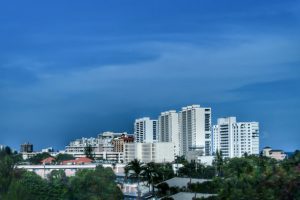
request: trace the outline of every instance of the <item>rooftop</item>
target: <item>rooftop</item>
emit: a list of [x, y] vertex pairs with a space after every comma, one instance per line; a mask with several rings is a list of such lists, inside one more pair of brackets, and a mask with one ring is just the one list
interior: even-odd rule
[[196, 198], [200, 198], [202, 197], [206, 198], [211, 196], [215, 196], [215, 194], [210, 194], [198, 193], [194, 194], [196, 193], [182, 192], [180, 192], [171, 196], [174, 200], [192, 200], [195, 196], [196, 194]]
[[[174, 177], [174, 178], [164, 181], [166, 183], [170, 186], [168, 187], [178, 187], [182, 188], [183, 187], [187, 187], [187, 185], [190, 181], [190, 178]], [[211, 179], [198, 179], [192, 178], [191, 181], [191, 183], [201, 183], [209, 181], [211, 181]]]

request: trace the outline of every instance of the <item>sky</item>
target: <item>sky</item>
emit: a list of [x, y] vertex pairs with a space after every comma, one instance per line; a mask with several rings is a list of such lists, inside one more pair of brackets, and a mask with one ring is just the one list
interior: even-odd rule
[[77, 0], [67, 1], [14, 0], [0, 2], [0, 144], [8, 145], [18, 150], [20, 144], [28, 141], [34, 144], [35, 150], [51, 146], [57, 149], [62, 149], [72, 140], [83, 137], [94, 137], [103, 131], [128, 132], [132, 134], [134, 119], [146, 116], [157, 118], [160, 112], [172, 109], [180, 110], [183, 106], [195, 104], [212, 108], [213, 124], [219, 117], [236, 116], [238, 121], [258, 121], [260, 125], [260, 147], [269, 146], [287, 151], [293, 151], [300, 148], [300, 2], [295, 0], [225, 0], [155, 0], [147, 1], [139, 0], [81, 1]]

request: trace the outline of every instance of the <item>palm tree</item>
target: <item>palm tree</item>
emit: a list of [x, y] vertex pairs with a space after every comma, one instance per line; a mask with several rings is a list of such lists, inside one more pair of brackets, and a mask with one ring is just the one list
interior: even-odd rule
[[125, 178], [125, 182], [127, 182], [127, 180], [129, 173], [129, 167], [126, 165], [124, 168]]
[[214, 163], [213, 163], [216, 168], [216, 176], [220, 176], [222, 175], [222, 171], [224, 170], [222, 170], [224, 162], [222, 156], [222, 151], [217, 150], [215, 158]]
[[126, 166], [129, 171], [128, 171], [130, 175], [129, 176], [136, 179], [137, 180], [138, 188], [137, 186], [138, 194], [138, 199], [140, 199], [140, 194], [141, 196], [139, 185], [140, 187], [140, 180], [142, 176], [143, 170], [144, 170], [142, 164], [138, 159], [135, 159], [133, 160]]
[[142, 169], [144, 169], [142, 174], [145, 179], [148, 183], [149, 187], [149, 193], [152, 185], [152, 194], [154, 194], [154, 178], [158, 176], [157, 169], [157, 165], [153, 162], [151, 162], [142, 167], [144, 168]]

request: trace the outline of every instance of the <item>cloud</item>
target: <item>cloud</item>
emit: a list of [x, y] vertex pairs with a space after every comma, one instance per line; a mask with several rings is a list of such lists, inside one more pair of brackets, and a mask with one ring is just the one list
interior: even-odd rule
[[[281, 103], [274, 111], [273, 106], [280, 101], [295, 98], [294, 102], [300, 99], [298, 94], [293, 97], [293, 91], [297, 90], [300, 57], [299, 36], [290, 34], [299, 32], [297, 26], [289, 27], [291, 23], [298, 24], [294, 10], [288, 10], [289, 6], [272, 5], [246, 6], [241, 2], [230, 7], [226, 4], [194, 6], [186, 5], [166, 12], [167, 4], [161, 5], [158, 10], [147, 11], [139, 10], [139, 18], [124, 14], [125, 10], [118, 7], [113, 11], [123, 18], [114, 18], [110, 15], [93, 17], [100, 12], [97, 8], [89, 15], [77, 21], [70, 20], [71, 15], [64, 18], [60, 12], [58, 19], [64, 19], [62, 23], [48, 19], [51, 23], [43, 28], [30, 28], [29, 20], [21, 26], [27, 32], [20, 34], [13, 30], [20, 29], [16, 25], [7, 27], [13, 34], [11, 40], [3, 41], [3, 47], [1, 51], [0, 76], [0, 131], [18, 139], [15, 143], [33, 140], [38, 144], [40, 140], [47, 139], [42, 145], [48, 142], [47, 146], [60, 140], [57, 146], [61, 146], [70, 139], [78, 136], [95, 135], [101, 130], [125, 130], [132, 131], [132, 122], [135, 117], [146, 115], [155, 116], [164, 109], [177, 109], [187, 104], [194, 103], [216, 106], [214, 116], [228, 113], [244, 117], [257, 118], [265, 124], [269, 124], [267, 112], [278, 111], [277, 115], [285, 109]], [[254, 108], [258, 105], [260, 109], [267, 108], [263, 114], [264, 118], [260, 118], [261, 113]], [[289, 106], [289, 110], [293, 115], [297, 116]], [[266, 132], [273, 129], [268, 125]], [[7, 138], [3, 133], [0, 139]], [[43, 24], [41, 19], [37, 24]]]

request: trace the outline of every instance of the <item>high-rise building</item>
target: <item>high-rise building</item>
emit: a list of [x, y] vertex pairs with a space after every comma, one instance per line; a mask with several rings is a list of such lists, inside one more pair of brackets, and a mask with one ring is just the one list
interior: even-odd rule
[[179, 145], [179, 129], [178, 112], [177, 114], [175, 110], [169, 110], [171, 111], [162, 112], [158, 119], [159, 135], [159, 141], [162, 142], [172, 142], [174, 145], [174, 155], [177, 156], [180, 154]]
[[21, 153], [32, 153], [33, 151], [33, 144], [30, 144], [28, 141], [27, 143], [21, 144], [21, 148], [20, 149]]
[[211, 155], [211, 108], [203, 108], [198, 105], [193, 105], [191, 106], [183, 107], [179, 114], [179, 125], [180, 147], [180, 151], [181, 155], [186, 155], [188, 151], [203, 151], [204, 155]]
[[259, 122], [236, 122], [236, 117], [229, 117], [227, 118], [219, 118], [217, 124], [213, 126], [213, 152], [221, 151], [223, 156], [223, 157], [227, 157], [231, 158], [236, 157], [242, 157], [246, 153], [250, 155], [259, 155]]
[[158, 134], [158, 120], [152, 120], [148, 117], [143, 117], [145, 118], [136, 119], [134, 125], [134, 129], [135, 141], [139, 143], [148, 142], [146, 143], [157, 142], [159, 137]]

